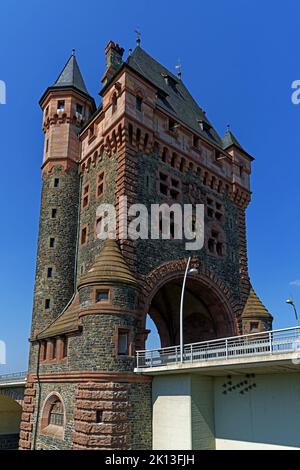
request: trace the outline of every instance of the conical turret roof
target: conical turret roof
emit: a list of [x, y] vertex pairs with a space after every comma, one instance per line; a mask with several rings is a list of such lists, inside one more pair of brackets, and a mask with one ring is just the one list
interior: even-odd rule
[[55, 82], [52, 86], [53, 88], [66, 87], [73, 87], [82, 92], [88, 95], [89, 94], [85, 84], [78, 64], [75, 56], [74, 51], [71, 56], [67, 62], [64, 68]]
[[242, 315], [245, 319], [245, 317], [252, 318], [260, 318], [258, 317], [272, 318], [272, 316], [267, 309], [263, 304], [255, 292], [253, 288], [251, 286], [248, 298], [244, 308], [244, 310]]
[[137, 286], [137, 282], [129, 268], [115, 240], [108, 239], [104, 243], [104, 245], [100, 253], [97, 255], [94, 263], [90, 270], [81, 278], [78, 284], [79, 288], [85, 285], [94, 284], [103, 282], [106, 283], [120, 283], [135, 286]]

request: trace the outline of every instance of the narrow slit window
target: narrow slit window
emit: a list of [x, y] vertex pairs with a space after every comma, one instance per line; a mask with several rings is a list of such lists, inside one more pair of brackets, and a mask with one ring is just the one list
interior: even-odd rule
[[129, 332], [124, 330], [119, 330], [118, 339], [118, 355], [123, 356], [128, 356], [129, 354]]
[[81, 245], [83, 245], [87, 243], [87, 237], [88, 233], [87, 231], [87, 227], [84, 227], [81, 232]]
[[102, 172], [98, 175], [97, 180], [97, 197], [101, 197], [103, 195], [104, 191], [104, 180], [105, 176], [104, 172]]
[[112, 98], [112, 113], [114, 114], [116, 112], [118, 105], [118, 99], [116, 94], [114, 94]]
[[103, 411], [101, 410], [96, 410], [96, 422], [97, 424], [101, 424], [103, 421]]
[[89, 203], [89, 192], [90, 188], [89, 184], [88, 184], [84, 186], [83, 191], [83, 196], [82, 207], [84, 208], [88, 207]]
[[136, 110], [140, 112], [142, 111], [142, 103], [143, 101], [141, 97], [139, 96], [137, 96], [136, 99]]
[[68, 338], [66, 337], [64, 337], [63, 340], [62, 357], [65, 358], [67, 357], [68, 353]]

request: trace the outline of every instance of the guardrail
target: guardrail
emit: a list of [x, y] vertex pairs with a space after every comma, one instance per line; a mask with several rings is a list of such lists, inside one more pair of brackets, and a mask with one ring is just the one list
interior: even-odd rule
[[1, 384], [10, 383], [17, 383], [21, 382], [26, 381], [27, 374], [27, 370], [26, 372], [20, 372], [11, 374], [1, 375], [0, 378], [0, 386]]
[[[270, 354], [275, 355], [281, 353], [299, 351], [299, 360], [300, 358], [300, 327], [290, 328], [240, 336], [225, 338], [202, 342], [190, 344], [184, 346], [183, 363], [206, 362], [214, 360], [229, 360], [233, 358], [254, 356]], [[181, 363], [180, 354], [180, 346], [175, 346], [166, 348], [150, 350], [138, 351], [136, 357], [137, 369], [151, 368]]]

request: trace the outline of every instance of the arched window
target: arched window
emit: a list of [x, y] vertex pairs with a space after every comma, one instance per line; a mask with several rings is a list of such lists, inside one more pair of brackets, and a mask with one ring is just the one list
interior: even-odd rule
[[42, 411], [41, 428], [41, 433], [60, 439], [64, 439], [65, 416], [65, 412], [63, 402], [60, 396], [55, 392], [46, 398]]
[[52, 405], [50, 409], [49, 418], [49, 425], [62, 426], [63, 426], [64, 422], [64, 415], [63, 406], [60, 400], [58, 398]]

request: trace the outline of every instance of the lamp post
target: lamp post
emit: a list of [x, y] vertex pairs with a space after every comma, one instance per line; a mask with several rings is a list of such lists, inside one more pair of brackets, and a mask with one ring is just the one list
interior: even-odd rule
[[299, 321], [299, 319], [295, 303], [292, 299], [288, 299], [287, 301], [286, 299], [286, 303], [292, 306], [294, 310], [297, 323], [298, 327], [300, 326]]
[[189, 257], [184, 277], [181, 296], [180, 311], [180, 362], [183, 363], [183, 350], [184, 346], [183, 331], [183, 315], [184, 299], [186, 283], [187, 278], [188, 274], [197, 274], [198, 270], [194, 268], [190, 269], [191, 257]]

